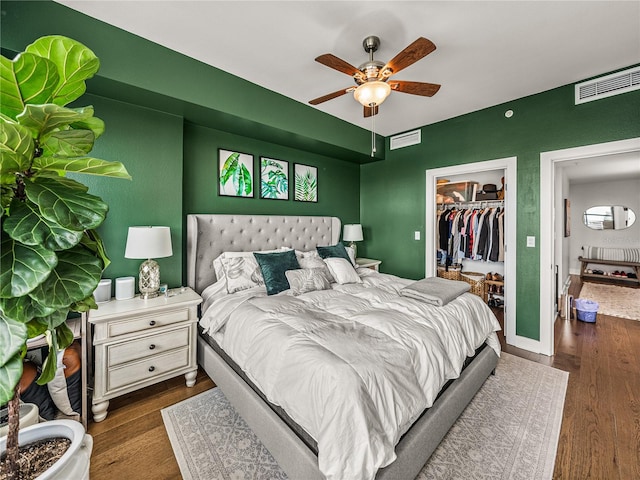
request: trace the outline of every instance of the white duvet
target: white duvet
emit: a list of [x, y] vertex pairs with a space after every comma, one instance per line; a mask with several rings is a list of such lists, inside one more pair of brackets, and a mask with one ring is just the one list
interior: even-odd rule
[[317, 441], [319, 469], [329, 480], [374, 479], [377, 470], [395, 461], [394, 446], [425, 408], [429, 408], [446, 382], [459, 376], [465, 359], [486, 341], [499, 355], [500, 347], [495, 333], [500, 327], [493, 313], [479, 297], [467, 292], [443, 307], [432, 306], [417, 300], [400, 296], [397, 292], [412, 281], [359, 268], [363, 280], [362, 284], [334, 285], [334, 289], [307, 293], [297, 297], [284, 293], [267, 297], [263, 286], [225, 296], [214, 286], [203, 293], [206, 307], [200, 325], [211, 335], [215, 334], [221, 346], [273, 403], [280, 406]]

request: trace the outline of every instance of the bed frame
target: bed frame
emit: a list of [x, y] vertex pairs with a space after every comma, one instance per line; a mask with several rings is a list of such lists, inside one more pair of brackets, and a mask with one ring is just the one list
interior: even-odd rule
[[[223, 251], [247, 251], [272, 249], [286, 245], [305, 252], [319, 245], [333, 245], [340, 239], [341, 221], [334, 217], [200, 214], [187, 216], [187, 271], [188, 285], [199, 293], [216, 280], [212, 261]], [[324, 478], [318, 468], [317, 456], [313, 452], [254, 390], [212, 348], [203, 337], [198, 337], [198, 363], [221, 389], [234, 407], [256, 434], [291, 479], [320, 480]], [[497, 365], [498, 357], [491, 348], [483, 348], [463, 371], [460, 377], [451, 383], [439, 396], [431, 408], [425, 411], [396, 446], [397, 461], [378, 471], [376, 480], [411, 480], [415, 478], [447, 432]]]

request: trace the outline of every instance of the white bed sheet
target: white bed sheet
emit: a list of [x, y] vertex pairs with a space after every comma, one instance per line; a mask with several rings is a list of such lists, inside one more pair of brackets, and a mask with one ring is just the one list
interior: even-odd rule
[[400, 438], [423, 411], [431, 406], [440, 390], [449, 379], [457, 378], [467, 357], [486, 341], [499, 355], [500, 347], [496, 334], [500, 327], [493, 313], [479, 297], [466, 293], [441, 308], [399, 295], [399, 290], [413, 281], [358, 268], [364, 283], [341, 285], [333, 284], [333, 289], [308, 293], [295, 297], [285, 292], [267, 298], [264, 286], [229, 294], [217, 285], [203, 291], [205, 309], [200, 324], [208, 334], [215, 336], [221, 346], [274, 405], [280, 406], [317, 441], [319, 469], [330, 480], [366, 480], [375, 478], [377, 470], [395, 461], [394, 447]]

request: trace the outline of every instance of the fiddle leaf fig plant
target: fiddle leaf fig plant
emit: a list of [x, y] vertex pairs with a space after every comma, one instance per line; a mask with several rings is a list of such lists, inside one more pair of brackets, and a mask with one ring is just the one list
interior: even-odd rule
[[12, 402], [17, 406], [17, 389], [28, 339], [44, 333], [50, 350], [37, 383], [44, 384], [55, 376], [57, 351], [67, 347], [74, 339], [66, 323], [69, 312], [84, 312], [96, 307], [92, 294], [109, 262], [97, 230], [106, 217], [108, 206], [81, 183], [65, 176], [67, 172], [131, 179], [122, 163], [89, 157], [95, 141], [104, 131], [104, 122], [95, 116], [92, 106], [75, 108], [66, 106], [81, 97], [86, 89], [85, 81], [97, 73], [100, 63], [95, 54], [83, 44], [64, 36], [48, 36], [38, 39], [12, 60], [1, 56], [0, 62], [0, 341], [0, 405], [10, 401], [10, 417]]

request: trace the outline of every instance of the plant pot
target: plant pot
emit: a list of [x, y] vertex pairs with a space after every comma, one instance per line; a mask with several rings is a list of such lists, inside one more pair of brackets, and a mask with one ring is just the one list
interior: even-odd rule
[[[37, 405], [29, 403], [20, 403], [19, 412], [19, 428], [22, 429], [35, 424], [39, 423], [39, 410]], [[8, 423], [0, 423], [0, 437], [7, 435], [8, 429]], [[7, 409], [3, 407], [2, 411], [3, 419]]]
[[[23, 445], [47, 438], [61, 437], [71, 439], [71, 444], [66, 452], [54, 465], [38, 476], [38, 480], [89, 480], [90, 459], [93, 443], [92, 437], [86, 433], [82, 424], [72, 420], [52, 420], [21, 429], [19, 433], [19, 444]], [[4, 453], [6, 449], [6, 436], [0, 439], [0, 453]]]

